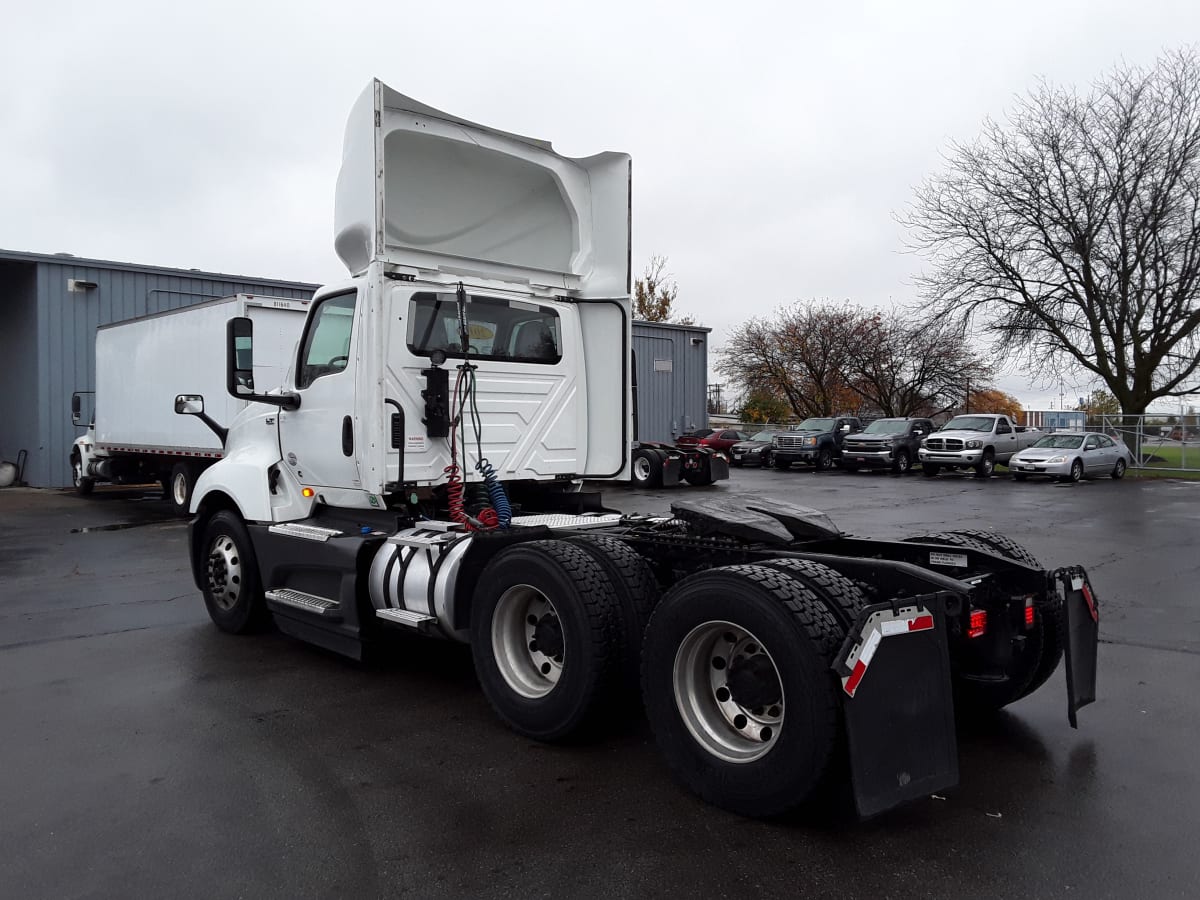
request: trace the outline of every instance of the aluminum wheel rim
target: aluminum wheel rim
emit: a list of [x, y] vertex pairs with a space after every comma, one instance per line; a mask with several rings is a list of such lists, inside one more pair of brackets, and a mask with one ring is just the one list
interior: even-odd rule
[[187, 501], [187, 475], [183, 472], [177, 472], [172, 479], [172, 489], [174, 501], [176, 505], [181, 507], [185, 505]]
[[634, 460], [633, 466], [635, 478], [640, 481], [645, 481], [649, 480], [650, 474], [650, 461], [645, 457], [639, 457]]
[[512, 690], [521, 696], [530, 699], [546, 697], [556, 686], [563, 671], [565, 648], [556, 653], [547, 653], [537, 640], [538, 627], [557, 626], [561, 635], [561, 621], [554, 606], [542, 592], [530, 585], [520, 584], [509, 588], [500, 596], [492, 621], [491, 634], [493, 656], [501, 675]]
[[229, 535], [222, 534], [215, 538], [210, 547], [207, 570], [209, 592], [214, 603], [221, 609], [227, 611], [233, 608], [239, 599], [242, 582], [242, 570], [238, 548]]
[[1082, 463], [1077, 460], [1072, 463], [1069, 478], [1074, 482], [1082, 481], [1083, 469]]
[[[777, 666], [760, 641], [747, 629], [726, 621], [710, 621], [693, 628], [683, 640], [676, 654], [673, 670], [673, 685], [676, 704], [683, 721], [695, 740], [710, 754], [727, 762], [738, 764], [754, 762], [769, 753], [780, 738], [785, 710], [785, 700]], [[735, 699], [728, 686], [728, 678], [736, 659], [764, 658], [780, 689], [777, 702], [757, 707], [743, 706]]]

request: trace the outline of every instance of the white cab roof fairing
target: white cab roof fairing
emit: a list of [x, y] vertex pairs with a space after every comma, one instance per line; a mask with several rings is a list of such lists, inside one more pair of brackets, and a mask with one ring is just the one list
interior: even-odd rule
[[585, 299], [627, 297], [630, 289], [630, 206], [631, 160], [626, 153], [603, 153], [575, 160], [555, 153], [550, 143], [475, 124], [420, 103], [374, 80], [356, 101], [347, 124], [335, 203], [335, 249], [352, 275], [361, 273], [373, 260], [453, 274], [475, 275], [563, 290]]

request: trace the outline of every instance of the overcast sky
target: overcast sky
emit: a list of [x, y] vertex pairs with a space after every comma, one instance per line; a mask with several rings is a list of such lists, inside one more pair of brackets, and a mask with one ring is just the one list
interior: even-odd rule
[[[910, 300], [921, 259], [904, 252], [903, 232], [894, 220], [923, 178], [939, 169], [948, 142], [974, 137], [984, 116], [998, 117], [1039, 77], [1083, 88], [1117, 62], [1150, 63], [1164, 49], [1200, 39], [1200, 3], [1183, 2], [838, 3], [517, 3], [222, 2], [179, 4], [93, 1], [6, 5], [0, 72], [0, 247], [321, 282], [345, 275], [332, 249], [332, 203], [346, 115], [372, 76], [435, 107], [510, 131], [549, 139], [568, 156], [620, 149], [634, 158], [634, 261], [639, 272], [650, 254], [665, 254], [680, 288], [679, 308], [714, 329], [714, 347], [742, 319], [799, 298], [835, 298], [879, 305]], [[1058, 404], [1059, 384], [1036, 385], [1011, 372], [999, 382], [1029, 405]], [[1083, 386], [1066, 384], [1067, 397], [1078, 396]]]

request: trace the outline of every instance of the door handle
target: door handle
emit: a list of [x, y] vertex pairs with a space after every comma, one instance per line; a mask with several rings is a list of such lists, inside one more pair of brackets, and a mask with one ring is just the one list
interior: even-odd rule
[[351, 417], [348, 415], [343, 418], [341, 440], [343, 456], [349, 457], [353, 456], [354, 450], [353, 426]]

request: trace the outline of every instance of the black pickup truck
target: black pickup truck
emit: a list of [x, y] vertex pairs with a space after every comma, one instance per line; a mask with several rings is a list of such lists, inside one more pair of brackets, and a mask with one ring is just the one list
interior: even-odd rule
[[811, 465], [817, 471], [829, 470], [842, 455], [842, 445], [846, 436], [861, 431], [861, 422], [855, 417], [819, 417], [806, 419], [792, 430], [775, 435], [772, 441], [772, 461], [775, 469], [786, 470], [795, 462]]
[[909, 472], [917, 458], [921, 440], [935, 429], [930, 419], [911, 418], [884, 418], [873, 421], [862, 431], [845, 437], [842, 449], [841, 468], [852, 473], [862, 468], [887, 469], [902, 474]]

